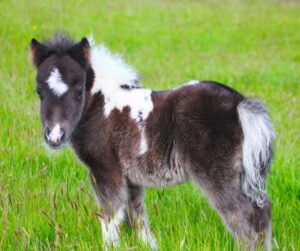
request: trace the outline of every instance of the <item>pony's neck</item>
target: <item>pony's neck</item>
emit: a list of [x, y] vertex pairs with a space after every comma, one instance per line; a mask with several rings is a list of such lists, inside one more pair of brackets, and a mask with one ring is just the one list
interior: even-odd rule
[[[92, 129], [99, 128], [103, 128], [105, 124], [104, 107], [104, 98], [103, 93], [99, 92], [93, 95], [87, 92], [86, 99], [81, 117], [71, 136], [71, 141], [75, 147], [76, 146], [81, 145], [82, 142], [85, 142], [85, 138], [87, 134], [92, 133]], [[95, 131], [99, 131], [101, 130], [97, 130]]]

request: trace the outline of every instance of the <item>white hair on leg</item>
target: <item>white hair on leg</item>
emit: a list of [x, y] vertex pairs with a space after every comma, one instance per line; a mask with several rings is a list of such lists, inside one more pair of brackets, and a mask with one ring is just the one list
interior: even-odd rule
[[108, 219], [101, 218], [100, 220], [102, 232], [103, 240], [103, 242], [106, 247], [110, 245], [117, 247], [120, 245], [119, 240], [119, 227], [124, 218], [124, 208], [120, 208], [114, 215], [114, 216], [107, 220]]
[[157, 242], [149, 227], [148, 222], [144, 223], [142, 228], [138, 231], [138, 235], [139, 239], [153, 250], [157, 250], [158, 248]]

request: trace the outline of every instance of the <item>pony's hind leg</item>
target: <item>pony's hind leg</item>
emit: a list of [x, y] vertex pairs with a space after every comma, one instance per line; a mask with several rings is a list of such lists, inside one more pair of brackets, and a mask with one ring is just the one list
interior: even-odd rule
[[230, 195], [229, 194], [216, 198], [215, 206], [226, 224], [230, 231], [240, 244], [248, 249], [253, 250], [257, 247], [262, 246], [267, 250], [270, 250], [271, 234], [271, 204], [268, 198], [266, 198], [265, 203], [262, 207], [258, 207], [256, 203], [251, 201], [242, 194]]
[[150, 229], [145, 207], [144, 202], [144, 190], [142, 187], [133, 185], [129, 183], [128, 186], [129, 197], [128, 199], [127, 220], [130, 226], [135, 229], [140, 240], [153, 249], [157, 249], [157, 243], [155, 238]]
[[241, 245], [247, 249], [253, 250], [260, 246], [264, 246], [265, 250], [271, 250], [271, 203], [266, 194], [264, 204], [259, 206], [245, 195], [242, 190], [242, 178], [241, 180], [242, 167], [235, 166], [232, 168], [223, 163], [219, 173], [215, 172], [211, 173], [211, 175], [203, 177], [195, 176], [198, 184], [206, 193], [212, 205], [216, 208], [229, 230]]

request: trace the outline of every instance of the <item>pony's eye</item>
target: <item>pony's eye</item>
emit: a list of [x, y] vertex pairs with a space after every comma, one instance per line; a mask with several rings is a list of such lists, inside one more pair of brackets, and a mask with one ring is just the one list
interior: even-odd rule
[[76, 92], [76, 98], [79, 99], [82, 97], [84, 89], [82, 88]]

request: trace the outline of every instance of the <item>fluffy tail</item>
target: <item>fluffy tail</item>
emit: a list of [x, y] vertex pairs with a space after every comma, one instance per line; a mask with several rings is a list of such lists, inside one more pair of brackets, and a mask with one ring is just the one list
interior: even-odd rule
[[266, 196], [265, 187], [265, 179], [271, 164], [273, 153], [274, 135], [275, 137], [274, 129], [267, 110], [263, 103], [261, 101], [250, 99], [244, 99], [238, 106], [238, 113], [244, 136], [243, 141], [243, 161], [244, 175], [242, 185], [243, 192], [253, 201], [255, 201], [259, 207], [263, 207]]

